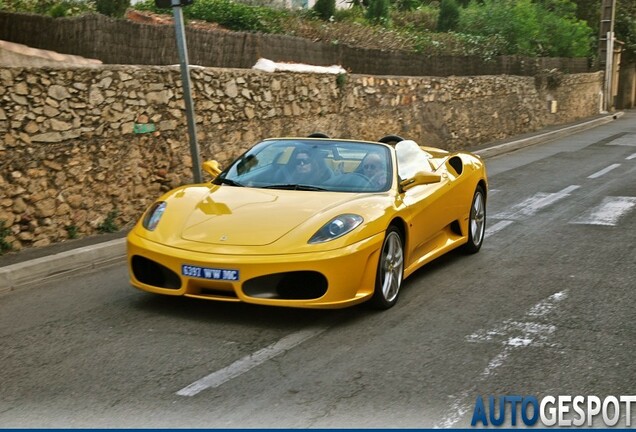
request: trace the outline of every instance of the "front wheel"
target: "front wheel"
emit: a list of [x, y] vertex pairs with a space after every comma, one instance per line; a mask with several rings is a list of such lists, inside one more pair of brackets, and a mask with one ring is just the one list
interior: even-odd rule
[[378, 264], [374, 294], [372, 298], [372, 302], [373, 306], [379, 309], [387, 309], [393, 306], [397, 301], [403, 277], [404, 255], [402, 238], [399, 230], [396, 227], [392, 226], [388, 228], [382, 247], [380, 258]]
[[470, 254], [478, 252], [482, 246], [485, 232], [486, 220], [486, 200], [484, 190], [482, 186], [477, 186], [472, 202], [470, 211], [468, 229], [468, 242], [463, 247], [463, 251]]

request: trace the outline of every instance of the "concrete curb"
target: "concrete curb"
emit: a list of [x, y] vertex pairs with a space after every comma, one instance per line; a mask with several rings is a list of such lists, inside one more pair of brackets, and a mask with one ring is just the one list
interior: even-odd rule
[[540, 143], [544, 143], [595, 127], [608, 123], [621, 117], [624, 113], [618, 112], [602, 117], [548, 132], [531, 136], [526, 138], [511, 141], [476, 151], [473, 152], [485, 159]]
[[[36, 282], [40, 282], [70, 274], [74, 272], [97, 267], [124, 260], [126, 254], [125, 245], [126, 238], [121, 238], [75, 249], [11, 265], [0, 267], [0, 294]], [[560, 138], [588, 129], [608, 123], [622, 116], [624, 112], [618, 112], [602, 117], [552, 131], [488, 147], [474, 152], [485, 159], [537, 144]]]
[[0, 294], [35, 282], [41, 282], [77, 271], [89, 268], [93, 268], [124, 259], [125, 255], [125, 238], [121, 238], [75, 249], [27, 261], [6, 266], [0, 268]]

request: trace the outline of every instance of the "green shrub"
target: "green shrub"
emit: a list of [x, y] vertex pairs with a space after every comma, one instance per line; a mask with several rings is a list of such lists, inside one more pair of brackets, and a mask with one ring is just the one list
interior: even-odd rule
[[335, 13], [336, 8], [335, 5], [335, 0], [317, 0], [313, 8], [314, 11], [319, 18], [326, 21], [330, 19]]
[[78, 228], [76, 225], [70, 225], [65, 227], [69, 239], [75, 239], [79, 237]]
[[405, 30], [412, 32], [434, 31], [437, 25], [439, 13], [439, 9], [429, 6], [421, 6], [414, 10], [406, 12], [398, 11], [394, 11], [391, 15], [392, 24]]
[[422, 0], [393, 0], [392, 5], [396, 10], [401, 11], [412, 11], [417, 9], [422, 6]]
[[8, 237], [11, 233], [10, 229], [6, 227], [5, 226], [6, 221], [2, 220], [0, 220], [0, 254], [2, 254], [12, 249], [12, 248], [11, 244], [6, 241], [6, 237]]
[[130, 6], [130, 0], [95, 0], [95, 5], [96, 11], [104, 15], [117, 18], [123, 17]]
[[367, 10], [367, 18], [370, 22], [375, 23], [380, 23], [384, 25], [389, 25], [390, 21], [390, 4], [389, 0], [370, 0], [368, 9]]
[[54, 17], [61, 16], [72, 16], [95, 10], [95, 0], [0, 0], [0, 10], [5, 10], [9, 12], [36, 13], [35, 14], [49, 15]]
[[349, 7], [351, 8], [340, 9], [336, 9], [333, 16], [334, 16], [335, 21], [353, 23], [362, 23], [366, 22], [365, 13], [363, 7]]
[[109, 212], [104, 220], [97, 228], [99, 233], [111, 233], [119, 231], [119, 227], [116, 220], [119, 214], [118, 210], [113, 210]]
[[456, 0], [442, 0], [440, 4], [439, 17], [437, 24], [437, 31], [442, 32], [446, 32], [455, 30], [458, 24], [460, 12], [459, 11], [459, 7], [455, 1]]
[[[187, 18], [204, 20], [211, 22], [215, 22], [229, 29], [239, 31], [251, 31], [267, 33], [282, 33], [284, 29], [284, 18], [288, 16], [289, 12], [285, 10], [271, 8], [258, 6], [251, 6], [229, 0], [197, 0], [190, 6], [183, 8], [183, 13]], [[139, 8], [147, 8], [147, 1]], [[154, 10], [152, 6], [148, 9]]]
[[347, 82], [347, 74], [343, 73], [341, 73], [336, 76], [336, 84], [339, 89], [343, 89], [345, 86]]
[[558, 8], [553, 6], [550, 10], [540, 3], [535, 3], [530, 0], [483, 0], [483, 4], [472, 1], [467, 8], [460, 10], [458, 31], [464, 33], [485, 36], [501, 35], [506, 41], [505, 54], [514, 54], [530, 56], [546, 56], [582, 57], [590, 55], [590, 44], [591, 30], [585, 22], [577, 19], [567, 5], [567, 0], [560, 1]]

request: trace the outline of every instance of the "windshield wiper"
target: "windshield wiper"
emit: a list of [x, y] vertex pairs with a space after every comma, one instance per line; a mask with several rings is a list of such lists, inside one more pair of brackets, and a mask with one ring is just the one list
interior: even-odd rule
[[264, 186], [261, 188], [270, 189], [296, 190], [311, 191], [325, 191], [328, 189], [321, 188], [316, 186], [299, 184], [274, 184], [272, 185]]
[[226, 184], [232, 186], [240, 187], [244, 187], [244, 185], [236, 181], [230, 179], [224, 178], [220, 179], [219, 178], [219, 183], [222, 184]]

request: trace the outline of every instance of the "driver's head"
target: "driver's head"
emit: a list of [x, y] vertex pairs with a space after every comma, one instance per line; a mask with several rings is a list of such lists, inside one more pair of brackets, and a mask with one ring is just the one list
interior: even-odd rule
[[293, 161], [296, 172], [300, 174], [309, 174], [312, 170], [312, 158], [310, 153], [306, 150], [299, 150], [295, 156]]

